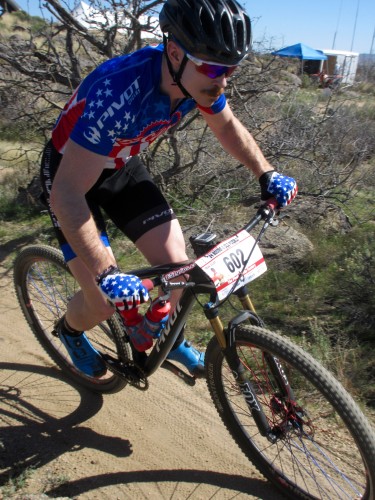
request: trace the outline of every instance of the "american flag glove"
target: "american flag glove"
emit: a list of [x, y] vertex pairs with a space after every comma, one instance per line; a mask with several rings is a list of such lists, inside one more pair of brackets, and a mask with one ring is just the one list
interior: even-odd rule
[[278, 203], [279, 209], [290, 204], [292, 200], [296, 197], [298, 189], [295, 179], [283, 175], [273, 170], [265, 173], [258, 179], [261, 187], [261, 200], [264, 201], [271, 198], [275, 198]]
[[149, 297], [148, 290], [143, 285], [141, 280], [137, 276], [118, 273], [114, 273], [112, 274], [108, 274], [99, 281], [98, 285], [101, 291], [104, 295], [119, 311], [128, 310], [137, 307], [141, 304], [148, 301]]

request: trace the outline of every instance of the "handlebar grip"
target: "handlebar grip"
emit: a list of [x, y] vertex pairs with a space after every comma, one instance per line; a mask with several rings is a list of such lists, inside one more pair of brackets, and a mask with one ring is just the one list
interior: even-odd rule
[[143, 280], [142, 279], [142, 283], [145, 288], [149, 291], [153, 290], [155, 286], [153, 281], [152, 280], [152, 279], [147, 278]]
[[267, 200], [266, 199], [265, 204], [266, 206], [274, 210], [277, 209], [279, 205], [276, 199], [275, 198], [271, 198]]

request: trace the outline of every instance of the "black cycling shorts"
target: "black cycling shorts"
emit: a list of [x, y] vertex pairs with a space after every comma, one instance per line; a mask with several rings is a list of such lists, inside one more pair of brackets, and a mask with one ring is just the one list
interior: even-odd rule
[[[102, 210], [127, 237], [134, 242], [151, 229], [176, 218], [172, 209], [155, 183], [139, 157], [135, 156], [130, 159], [124, 167], [119, 170], [105, 169], [98, 180], [86, 195], [86, 199], [99, 231], [102, 240], [105, 245], [109, 247], [109, 242]], [[50, 206], [49, 198], [54, 177], [63, 156], [58, 152], [50, 141], [46, 146], [43, 154], [41, 166], [41, 181], [43, 189], [44, 200], [48, 208], [57, 237], [65, 258], [67, 262], [76, 256], [64, 236], [57, 219]]]

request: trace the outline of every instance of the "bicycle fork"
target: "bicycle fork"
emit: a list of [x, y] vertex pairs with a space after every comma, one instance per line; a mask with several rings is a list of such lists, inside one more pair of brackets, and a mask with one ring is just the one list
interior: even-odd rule
[[[243, 306], [246, 310], [242, 312], [230, 321], [226, 332], [224, 329], [217, 308], [207, 309], [205, 312], [207, 318], [210, 322], [228, 365], [241, 393], [242, 394], [261, 435], [266, 437], [271, 443], [275, 443], [280, 436], [280, 429], [275, 429], [271, 427], [256, 393], [254, 386], [248, 376], [247, 370], [236, 352], [235, 331], [238, 325], [249, 320], [256, 323], [259, 326], [263, 326], [262, 321], [255, 315], [255, 309], [245, 288], [239, 290], [236, 294], [239, 298]], [[264, 353], [264, 357], [283, 398], [285, 397], [287, 401], [294, 401], [294, 395], [287, 378], [278, 359], [268, 353]]]

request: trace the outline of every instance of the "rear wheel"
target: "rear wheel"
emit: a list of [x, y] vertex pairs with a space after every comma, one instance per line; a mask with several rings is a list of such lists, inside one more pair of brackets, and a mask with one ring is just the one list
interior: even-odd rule
[[[14, 278], [16, 293], [23, 313], [36, 337], [42, 346], [57, 365], [78, 383], [96, 392], [116, 392], [122, 389], [126, 384], [124, 380], [109, 371], [101, 377], [89, 377], [75, 367], [64, 346], [54, 331], [55, 323], [65, 313], [67, 304], [79, 289], [79, 285], [71, 274], [60, 251], [48, 246], [37, 245], [24, 248], [14, 262]], [[125, 341], [123, 330], [115, 314], [106, 322], [98, 325], [85, 333], [93, 346], [102, 353], [124, 361], [131, 359], [131, 351], [129, 343]]]
[[[252, 385], [256, 396], [270, 426], [277, 438], [273, 444], [260, 434], [245, 400], [215, 338], [210, 341], [206, 354], [207, 382], [212, 399], [225, 425], [243, 452], [265, 476], [273, 482], [291, 498], [334, 499], [375, 499], [375, 435], [370, 425], [351, 397], [335, 379], [332, 375], [301, 349], [279, 335], [255, 326], [241, 325], [235, 331], [236, 351]], [[277, 358], [282, 380], [269, 365], [270, 355]], [[292, 402], [282, 391], [281, 386], [289, 383], [295, 395]]]

